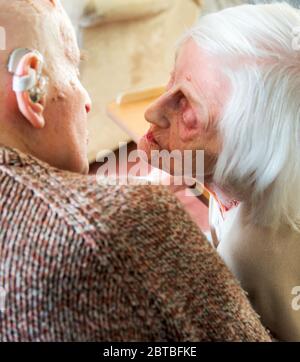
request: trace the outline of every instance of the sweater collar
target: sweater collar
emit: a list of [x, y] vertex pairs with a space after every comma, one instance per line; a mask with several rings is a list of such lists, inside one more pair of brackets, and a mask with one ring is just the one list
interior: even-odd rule
[[11, 148], [5, 146], [0, 144], [0, 165], [22, 166], [24, 166], [27, 162], [26, 163], [27, 156], [23, 154], [19, 151], [15, 149]]

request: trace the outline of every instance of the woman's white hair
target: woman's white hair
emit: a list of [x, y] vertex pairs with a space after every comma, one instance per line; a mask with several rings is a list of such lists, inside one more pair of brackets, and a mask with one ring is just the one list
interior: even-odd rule
[[243, 201], [250, 207], [251, 222], [276, 228], [283, 223], [300, 231], [300, 43], [299, 39], [300, 29], [300, 11], [285, 3], [275, 3], [267, 5], [247, 5], [230, 8], [220, 12], [203, 17], [197, 26], [186, 35], [185, 39], [192, 37], [201, 48], [220, 58], [225, 73], [231, 83], [232, 94], [221, 119], [219, 125], [223, 143], [222, 151], [217, 161], [214, 178], [217, 184]]

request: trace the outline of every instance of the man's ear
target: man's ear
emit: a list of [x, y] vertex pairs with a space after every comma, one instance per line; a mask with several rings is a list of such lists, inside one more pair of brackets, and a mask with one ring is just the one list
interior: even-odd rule
[[[16, 96], [18, 107], [21, 113], [33, 127], [40, 129], [45, 126], [44, 112], [46, 96], [44, 95], [35, 101], [30, 95], [30, 91], [16, 91]], [[15, 76], [24, 77], [34, 74], [36, 81], [36, 87], [38, 87], [38, 75], [42, 67], [41, 60], [38, 55], [34, 52], [30, 52], [22, 57], [15, 72]]]

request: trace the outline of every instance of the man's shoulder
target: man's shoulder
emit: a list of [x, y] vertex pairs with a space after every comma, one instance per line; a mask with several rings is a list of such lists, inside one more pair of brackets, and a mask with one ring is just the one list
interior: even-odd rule
[[142, 185], [125, 186], [117, 184], [113, 184], [108, 180], [100, 179], [95, 176], [82, 175], [57, 169], [29, 155], [23, 154], [15, 150], [6, 149], [2, 157], [7, 159], [0, 163], [2, 174], [6, 174], [15, 184], [22, 185], [31, 195], [32, 199], [36, 198], [50, 209], [58, 213], [63, 219], [66, 224], [76, 227], [78, 231], [82, 232], [94, 230], [107, 230], [106, 224], [111, 228], [116, 227], [122, 223], [122, 218], [133, 217], [138, 214], [142, 216], [146, 213], [156, 213], [155, 206], [159, 209], [170, 209], [170, 204], [174, 207], [177, 202], [175, 197], [171, 195], [165, 187]]

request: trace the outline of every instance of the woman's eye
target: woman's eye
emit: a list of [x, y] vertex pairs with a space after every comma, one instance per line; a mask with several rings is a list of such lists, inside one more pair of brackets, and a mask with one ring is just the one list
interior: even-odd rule
[[184, 95], [181, 91], [177, 93], [175, 97], [175, 105], [177, 110], [182, 111], [186, 110], [187, 106], [188, 108], [189, 103], [185, 95]]
[[179, 101], [179, 103], [178, 103], [181, 110], [185, 110], [187, 108], [188, 104], [188, 102], [186, 98], [184, 97], [186, 96], [182, 96]]

